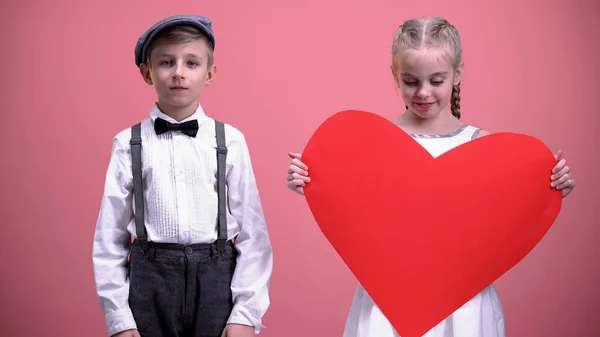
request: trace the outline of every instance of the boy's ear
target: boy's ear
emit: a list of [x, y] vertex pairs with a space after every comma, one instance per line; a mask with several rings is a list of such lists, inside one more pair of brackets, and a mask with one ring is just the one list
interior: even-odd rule
[[149, 65], [146, 63], [142, 63], [140, 66], [140, 73], [147, 84], [152, 85], [153, 83], [152, 79]]
[[211, 85], [215, 78], [217, 69], [216, 64], [212, 63], [214, 64], [208, 69], [207, 77], [205, 81], [205, 86], [207, 86]]

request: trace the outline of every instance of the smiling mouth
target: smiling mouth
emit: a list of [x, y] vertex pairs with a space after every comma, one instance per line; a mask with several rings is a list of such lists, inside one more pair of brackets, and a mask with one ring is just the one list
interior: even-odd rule
[[433, 105], [433, 102], [429, 103], [423, 103], [415, 102], [416, 105], [420, 107], [429, 107]]

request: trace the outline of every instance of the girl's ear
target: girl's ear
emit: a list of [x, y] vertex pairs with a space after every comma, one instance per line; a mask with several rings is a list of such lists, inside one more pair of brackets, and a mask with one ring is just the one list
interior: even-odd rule
[[455, 71], [453, 83], [454, 87], [455, 86], [461, 83], [461, 81], [463, 73], [463, 68], [464, 64], [461, 60], [461, 62]]
[[400, 87], [399, 79], [397, 73], [397, 71], [393, 64], [390, 67], [397, 87]]

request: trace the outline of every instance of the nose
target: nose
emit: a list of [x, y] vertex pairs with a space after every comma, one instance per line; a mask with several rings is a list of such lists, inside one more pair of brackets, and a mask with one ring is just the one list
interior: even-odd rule
[[423, 85], [422, 84], [417, 92], [417, 96], [421, 98], [425, 98], [429, 97], [430, 93], [430, 89], [428, 85], [424, 84]]
[[183, 63], [181, 62], [177, 62], [174, 68], [173, 77], [175, 79], [181, 79], [185, 77], [185, 68]]

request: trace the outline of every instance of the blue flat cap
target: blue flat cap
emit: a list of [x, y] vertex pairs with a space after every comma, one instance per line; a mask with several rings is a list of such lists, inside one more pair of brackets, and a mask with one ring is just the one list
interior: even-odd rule
[[196, 28], [205, 34], [214, 49], [215, 45], [215, 40], [211, 20], [203, 16], [191, 15], [177, 15], [168, 17], [156, 23], [141, 35], [135, 47], [135, 62], [138, 67], [147, 60], [147, 49], [150, 41], [160, 32], [166, 28], [182, 25], [188, 25]]

